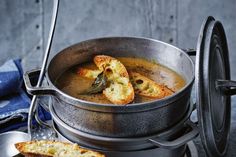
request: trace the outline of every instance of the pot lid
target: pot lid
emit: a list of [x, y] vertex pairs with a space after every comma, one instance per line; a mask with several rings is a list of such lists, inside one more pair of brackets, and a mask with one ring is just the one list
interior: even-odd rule
[[212, 156], [217, 157], [224, 156], [227, 150], [229, 133], [230, 127], [231, 101], [230, 96], [223, 92], [222, 88], [218, 88], [218, 82], [223, 81], [230, 80], [230, 69], [228, 51], [227, 43], [225, 33], [222, 24], [218, 21], [217, 21], [212, 17], [208, 17], [202, 25], [198, 40], [196, 59], [195, 75], [196, 79], [196, 97], [198, 113], [198, 118], [200, 134], [203, 145], [206, 152], [208, 156]]

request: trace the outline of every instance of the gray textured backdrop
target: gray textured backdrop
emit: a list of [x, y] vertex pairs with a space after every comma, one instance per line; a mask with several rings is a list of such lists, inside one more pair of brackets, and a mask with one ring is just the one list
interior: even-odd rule
[[[232, 79], [236, 80], [236, 69], [234, 69], [236, 62], [236, 30], [235, 32], [236, 24], [236, 0], [198, 0], [200, 1], [192, 0], [117, 0], [61, 0], [58, 21], [52, 48], [52, 53], [51, 57], [60, 50], [70, 45], [87, 39], [104, 36], [137, 36], [148, 37], [161, 40], [172, 44], [182, 48], [195, 48], [197, 43], [197, 39], [201, 24], [205, 17], [212, 15], [223, 23], [227, 35], [230, 54], [230, 58]], [[0, 0], [0, 65], [5, 61], [11, 58], [23, 58], [24, 69], [27, 70], [39, 67], [42, 61], [42, 56], [48, 34], [52, 4], [52, 0]], [[228, 156], [236, 156], [236, 150], [234, 150], [236, 141], [236, 102], [233, 98], [231, 137], [230, 146]], [[198, 137], [196, 142], [203, 157], [203, 150]]]

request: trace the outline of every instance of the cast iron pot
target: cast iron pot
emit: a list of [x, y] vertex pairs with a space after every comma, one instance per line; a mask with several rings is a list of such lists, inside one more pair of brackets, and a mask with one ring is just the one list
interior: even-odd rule
[[[46, 74], [49, 85], [48, 87], [32, 87], [29, 77], [33, 72], [27, 72], [24, 76], [26, 87], [28, 92], [33, 95], [51, 95], [55, 112], [60, 118], [64, 122], [68, 125], [80, 131], [99, 136], [116, 137], [134, 137], [152, 135], [167, 129], [170, 128], [181, 120], [187, 112], [189, 106], [191, 89], [194, 81], [194, 65], [190, 57], [182, 50], [166, 43], [156, 40], [146, 38], [128, 37], [110, 37], [104, 38], [94, 39], [82, 42], [69, 47], [63, 50], [53, 57], [49, 64]], [[58, 89], [54, 81], [60, 76], [62, 72], [75, 65], [87, 62], [92, 60], [94, 56], [99, 54], [103, 54], [115, 57], [135, 57], [144, 58], [150, 60], [154, 60], [163, 65], [177, 72], [186, 80], [186, 84], [181, 90], [170, 96], [157, 100], [149, 102], [132, 104], [121, 106], [110, 104], [99, 104], [78, 99], [71, 96]]]
[[[170, 157], [183, 157], [186, 152], [186, 145], [183, 145], [177, 148], [173, 149], [157, 148], [159, 147], [141, 150], [131, 151], [121, 151], [115, 150], [117, 151], [98, 149], [91, 147], [89, 147], [80, 143], [78, 143], [80, 146], [88, 149], [100, 152], [106, 155], [106, 157], [143, 157], [155, 156]], [[56, 130], [57, 131], [58, 139], [61, 141], [70, 142], [74, 143], [74, 141], [63, 135], [63, 134]]]
[[199, 132], [196, 124], [190, 121], [189, 118], [193, 110], [193, 105], [190, 105], [188, 112], [184, 118], [178, 123], [171, 128], [160, 133], [155, 135], [150, 136], [136, 137], [131, 137], [123, 138], [98, 136], [86, 133], [73, 128], [68, 125], [62, 121], [57, 114], [50, 103], [49, 108], [53, 121], [53, 128], [57, 136], [61, 135], [65, 137], [71, 141], [77, 143], [82, 146], [95, 149], [107, 151], [134, 151], [148, 149], [156, 148], [158, 147], [163, 149], [167, 149], [171, 150], [180, 148], [193, 139], [197, 136]]
[[[86, 146], [80, 145], [81, 146], [85, 148], [100, 152], [104, 153], [106, 156], [107, 157], [148, 157], [152, 156], [171, 157], [198, 157], [198, 152], [195, 144], [191, 141], [186, 144], [174, 149], [167, 149], [158, 147], [146, 149], [139, 150], [133, 151], [120, 151], [116, 150], [116, 151], [109, 150], [97, 149]], [[60, 141], [71, 142], [73, 143], [73, 140], [70, 140], [64, 135], [57, 130], [56, 129], [57, 133], [58, 137], [57, 137]]]
[[[148, 157], [152, 156], [171, 157], [198, 157], [198, 154], [197, 149], [193, 142], [191, 141], [186, 144], [173, 149], [169, 149], [158, 147], [151, 148], [133, 151], [110, 150], [98, 149], [91, 147], [89, 147], [80, 143], [78, 143], [80, 146], [85, 148], [88, 149], [100, 152], [106, 155], [106, 157]], [[66, 136], [61, 133], [57, 130], [56, 131], [58, 140], [66, 142], [74, 143], [73, 140], [71, 140]]]

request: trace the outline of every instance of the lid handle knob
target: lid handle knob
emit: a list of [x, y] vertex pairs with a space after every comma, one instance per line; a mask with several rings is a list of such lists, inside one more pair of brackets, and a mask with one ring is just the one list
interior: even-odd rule
[[235, 95], [236, 93], [236, 81], [228, 80], [216, 80], [216, 88], [221, 91], [226, 95]]

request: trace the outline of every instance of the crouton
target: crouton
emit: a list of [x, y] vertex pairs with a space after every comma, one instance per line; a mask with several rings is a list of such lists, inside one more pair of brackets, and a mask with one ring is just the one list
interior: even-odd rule
[[105, 157], [105, 156], [97, 152], [96, 152], [82, 148], [76, 144], [67, 143], [63, 142], [56, 141], [40, 140], [38, 141], [33, 141], [16, 143], [15, 146], [20, 152], [20, 153], [26, 157]]
[[159, 84], [148, 78], [136, 72], [129, 72], [130, 78], [131, 78], [131, 82], [135, 91], [135, 93], [140, 95], [152, 98], [155, 98], [160, 99], [173, 94], [174, 92], [170, 89], [164, 85]]
[[103, 91], [103, 93], [107, 98], [109, 100], [114, 104], [123, 105], [127, 104], [133, 101], [134, 97], [134, 90], [131, 83], [130, 82], [128, 73], [124, 65], [118, 60], [112, 57], [104, 55], [98, 55], [94, 57], [94, 62], [101, 71], [103, 71], [107, 78], [109, 83], [108, 87]]
[[94, 62], [100, 70], [104, 72], [107, 76], [109, 80], [113, 80], [120, 77], [124, 77], [129, 79], [129, 76], [127, 71], [124, 65], [118, 60], [112, 57], [104, 55], [98, 55], [94, 57]]

